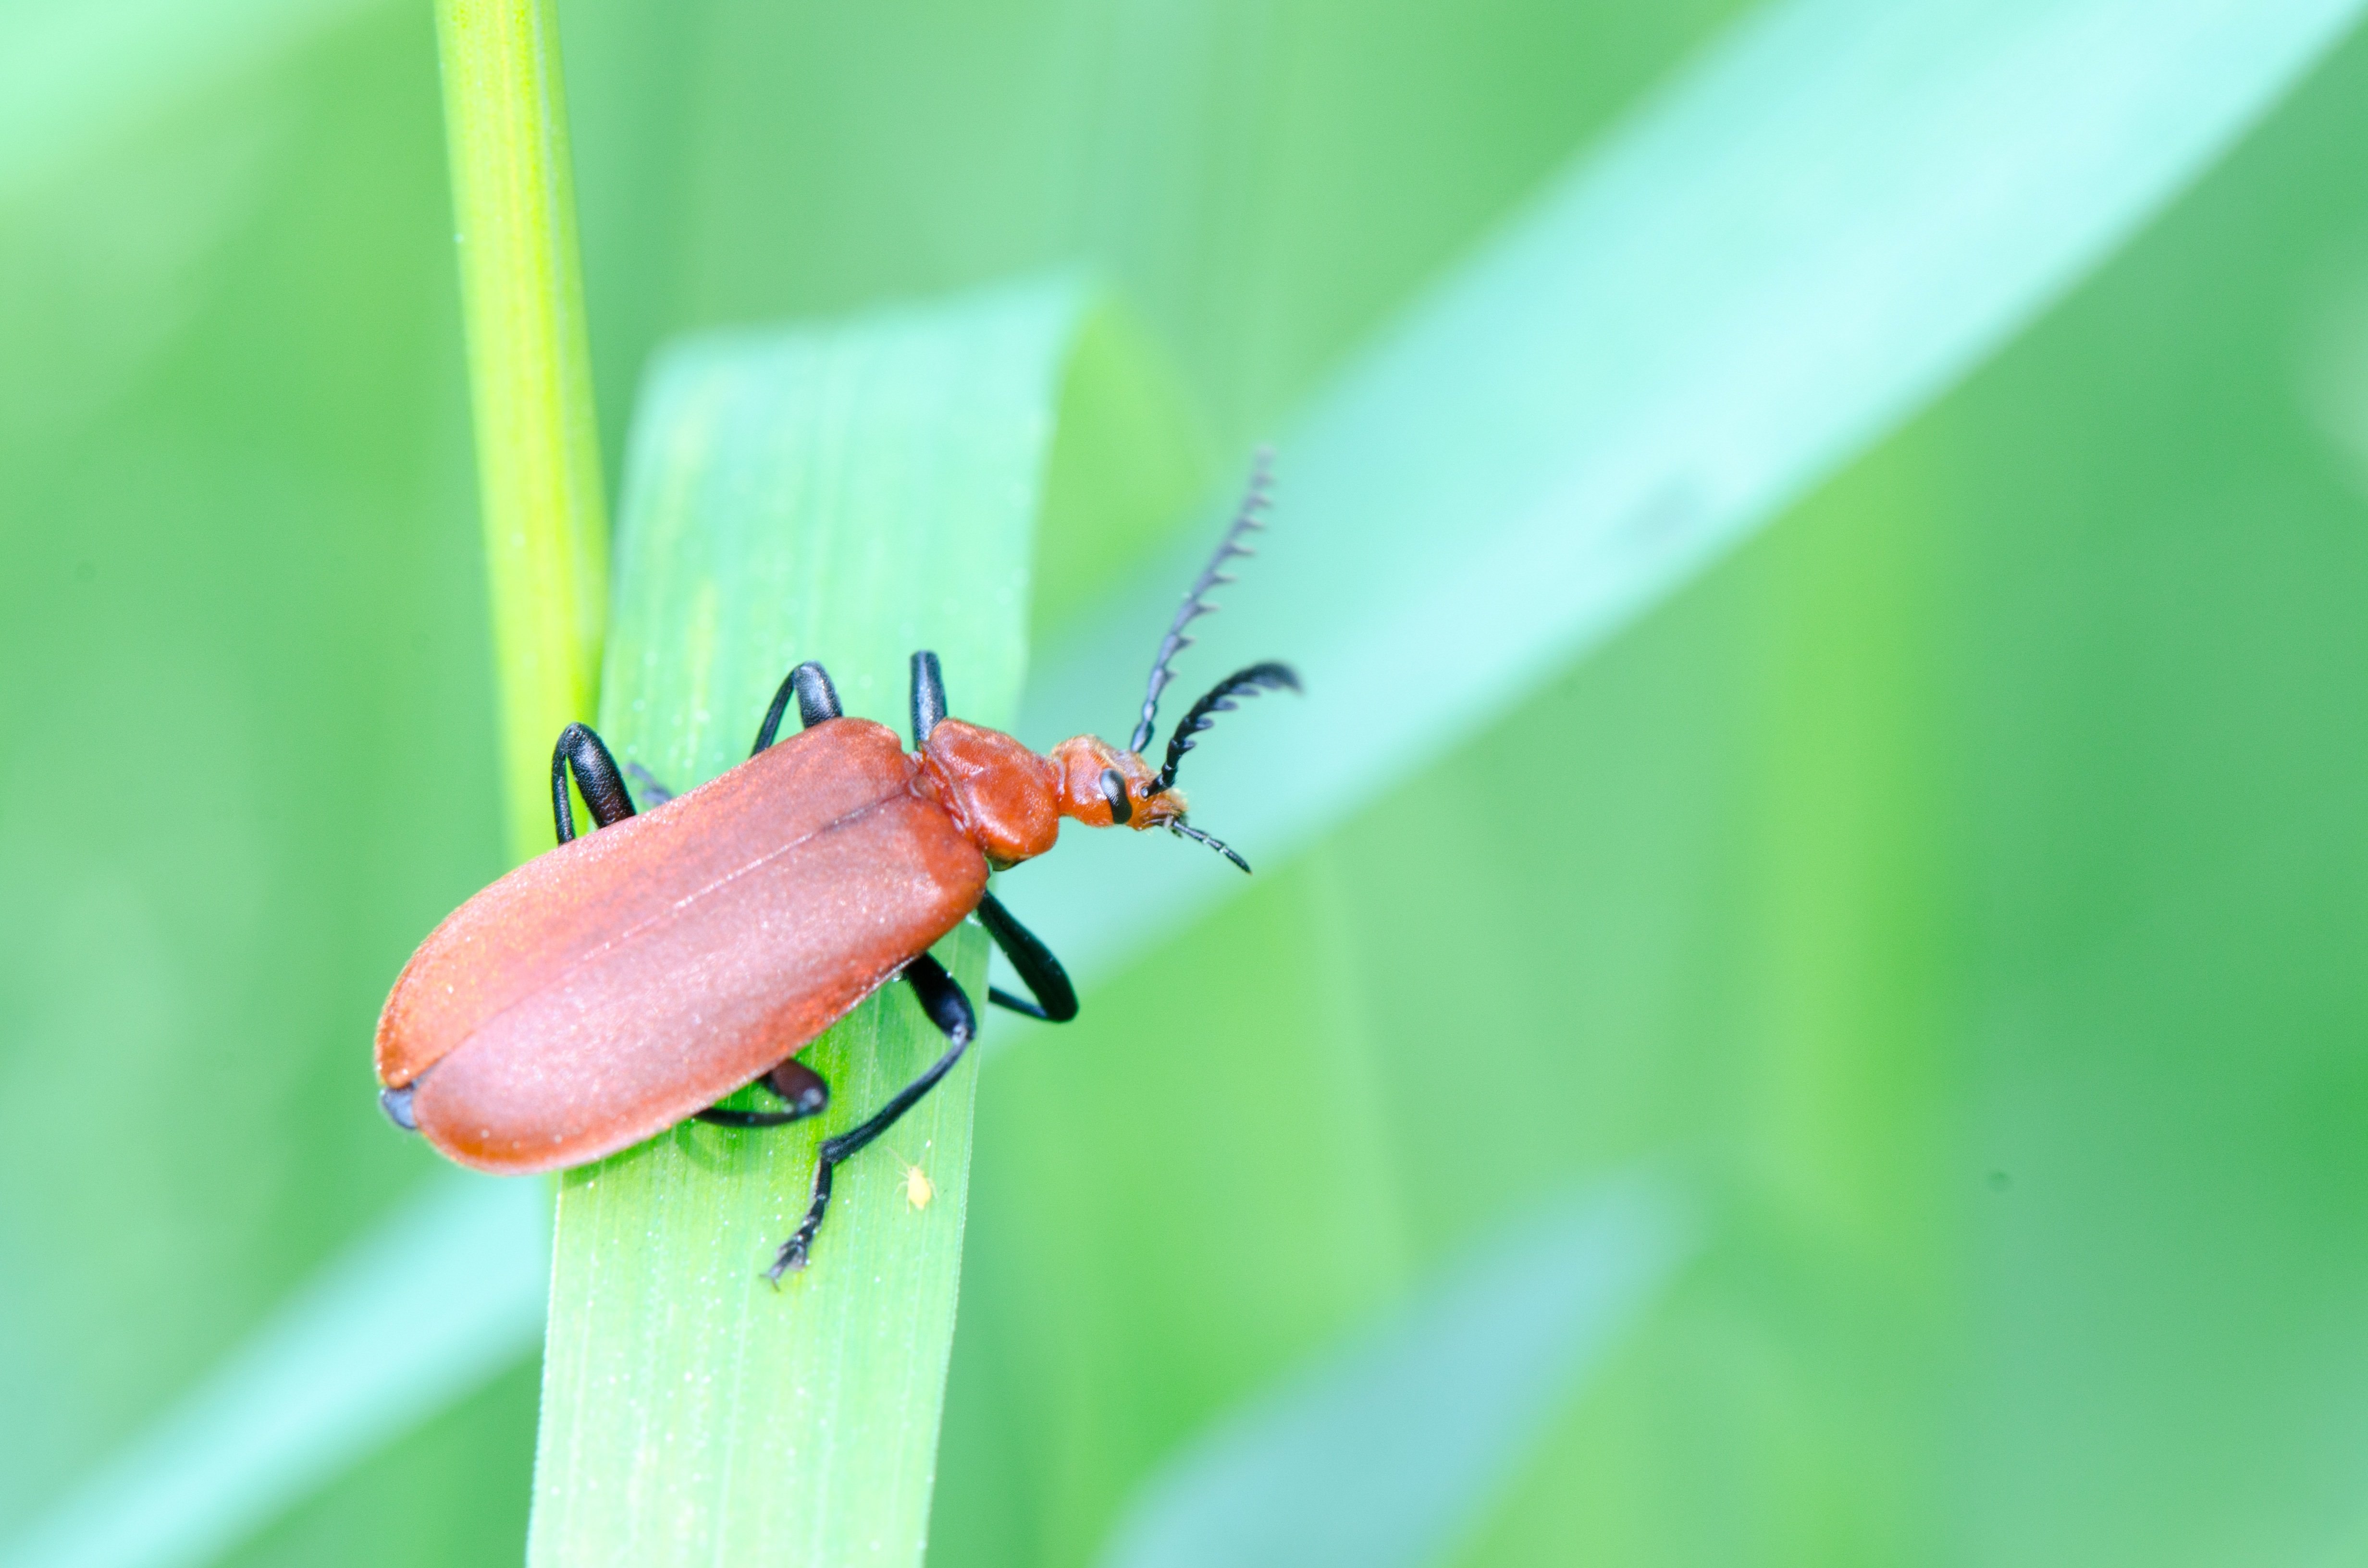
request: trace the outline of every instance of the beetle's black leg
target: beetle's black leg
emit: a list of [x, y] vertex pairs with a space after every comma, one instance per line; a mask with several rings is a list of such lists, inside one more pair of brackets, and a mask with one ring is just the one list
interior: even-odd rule
[[612, 756], [598, 735], [586, 725], [572, 722], [562, 731], [552, 758], [552, 790], [557, 842], [564, 846], [576, 836], [568, 789], [570, 771], [598, 827], [608, 827], [636, 813]]
[[1076, 994], [1062, 965], [1043, 942], [1013, 917], [991, 892], [983, 895], [976, 913], [1034, 999], [1031, 1003], [991, 985], [989, 1001], [1010, 1010], [1046, 1021], [1068, 1022], [1080, 1011]]
[[803, 1268], [830, 1199], [834, 1167], [855, 1154], [890, 1128], [958, 1062], [975, 1033], [975, 1017], [967, 995], [943, 967], [925, 952], [909, 962], [901, 977], [911, 984], [926, 1013], [949, 1040], [948, 1048], [941, 1057], [860, 1126], [822, 1142], [811, 1205], [798, 1231], [783, 1245], [767, 1275], [777, 1283], [783, 1273]]
[[646, 808], [664, 804], [675, 798], [675, 792], [666, 786], [637, 761], [630, 761], [624, 765], [624, 771], [633, 778], [638, 786], [643, 805]]
[[817, 1115], [827, 1108], [829, 1097], [828, 1085], [818, 1072], [793, 1058], [783, 1062], [757, 1081], [791, 1108], [782, 1113], [711, 1107], [695, 1113], [695, 1119], [717, 1125], [740, 1128], [763, 1128], [783, 1125]]
[[842, 716], [838, 697], [823, 665], [810, 660], [796, 666], [783, 680], [763, 718], [751, 755], [760, 754], [773, 744], [792, 697], [796, 701], [803, 728], [810, 728], [822, 722]]
[[911, 685], [910, 706], [914, 743], [916, 748], [923, 744], [939, 722], [948, 716], [948, 706], [939, 663], [936, 653], [924, 650], [911, 655]]

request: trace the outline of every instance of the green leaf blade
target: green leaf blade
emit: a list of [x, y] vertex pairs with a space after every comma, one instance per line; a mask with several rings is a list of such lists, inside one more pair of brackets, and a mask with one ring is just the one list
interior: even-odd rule
[[[842, 1167], [811, 1267], [774, 1287], [762, 1273], [807, 1206], [819, 1140], [865, 1118], [943, 1050], [906, 988], [888, 986], [801, 1055], [832, 1083], [833, 1108], [815, 1123], [753, 1132], [692, 1124], [562, 1180], [530, 1563], [919, 1562], [958, 1287], [976, 1058], [964, 1062], [875, 1146]], [[987, 724], [1008, 724], [1025, 676], [1030, 555], [1064, 369], [1085, 296], [1055, 279], [807, 330], [721, 335], [680, 347], [656, 370], [634, 440], [602, 712], [603, 732], [618, 756], [679, 790], [742, 760], [766, 703], [790, 666], [817, 657], [830, 669], [848, 710], [904, 728], [908, 654], [925, 646], [941, 655], [955, 711]], [[938, 951], [984, 1010], [986, 945], [983, 930], [965, 924]], [[926, 1208], [909, 1201], [903, 1159], [922, 1167], [935, 1193]]]

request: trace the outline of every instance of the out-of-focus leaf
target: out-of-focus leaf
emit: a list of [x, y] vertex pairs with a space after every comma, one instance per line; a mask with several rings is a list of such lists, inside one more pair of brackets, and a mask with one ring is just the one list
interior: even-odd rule
[[867, 301], [932, 294], [1026, 267], [1088, 260], [1158, 337], [1229, 456], [1246, 449], [1508, 210], [1739, 14], [1750, 0], [1571, 5], [1510, 0], [1369, 6], [1336, 0], [1212, 0], [1201, 5], [1000, 0], [962, 13], [689, 0], [662, 13], [617, 0], [567, 0], [569, 84], [581, 115], [587, 265], [604, 385], [671, 332], [703, 323], [837, 312]]
[[1437, 1560], [1518, 1464], [1538, 1430], [1657, 1296], [1692, 1244], [1685, 1206], [1665, 1180], [1636, 1174], [1568, 1193], [1516, 1218], [1481, 1245], [1448, 1262], [1419, 1296], [1333, 1346], [1194, 1440], [1146, 1482], [1101, 1558], [1104, 1568], [1300, 1568], [1308, 1564], [1358, 1564], [1361, 1568], [1417, 1568]]
[[[2368, 938], [2368, 824], [2352, 781], [2368, 775], [2368, 524], [2350, 469], [2296, 400], [2368, 272], [2368, 206], [2351, 173], [2368, 118], [2368, 35], [2353, 34], [2219, 167], [1987, 365], [1647, 619], [1090, 993], [1080, 1022], [1000, 1057], [982, 1097], [962, 1332], [949, 1403], [939, 1563], [1089, 1562], [1135, 1485], [1201, 1429], [1499, 1210], [1559, 1175], [1662, 1153], [1702, 1179], [1711, 1247], [1452, 1561], [1468, 1568], [1594, 1561], [1682, 1563], [2329, 1562], [2356, 1543], [2368, 1176], [2359, 949]], [[1250, 753], [1294, 713], [1230, 715]]]
[[180, 107], [190, 98], [270, 63], [385, 0], [76, 0], [72, 4], [17, 4], [0, 10], [0, 208], [66, 172], [76, 161]]
[[515, 1361], [541, 1327], [547, 1291], [548, 1210], [543, 1184], [445, 1176], [327, 1267], [155, 1426], [79, 1486], [0, 1555], [5, 1568], [188, 1568], [208, 1562], [325, 1479]]
[[[0, 217], [0, 769], [9, 787], [0, 815], [0, 1542], [28, 1528], [211, 1374], [438, 1163], [395, 1133], [370, 1101], [369, 1027], [395, 965], [438, 916], [496, 870], [483, 587], [473, 534], [431, 22], [425, 6], [374, 5], [240, 59], [234, 72], [132, 101], [96, 136], [72, 134], [79, 109], [28, 126], [51, 173]], [[119, 102], [112, 72], [153, 50], [199, 67], [253, 17], [292, 11], [202, 4], [70, 58], [36, 99]], [[492, 1475], [476, 1440], [423, 1445], [410, 1473], [472, 1529], [519, 1535], [524, 1478]], [[475, 1411], [530, 1454], [532, 1392], [512, 1381]], [[7, 27], [81, 26], [78, 5], [28, 0], [4, 6]], [[348, 1563], [382, 1562], [381, 1536], [354, 1531]]]
[[[1791, 0], [1751, 19], [1600, 147], [1588, 151], [1526, 211], [1326, 390], [1282, 441], [1276, 517], [1247, 582], [1225, 595], [1221, 646], [1188, 666], [1176, 697], [1254, 657], [1292, 658], [1309, 687], [1286, 722], [1246, 715], [1195, 752], [1183, 779], [1213, 830], [1257, 860], [1280, 855], [1503, 712], [1544, 676], [1613, 633], [1996, 350], [2220, 155], [2360, 14], [2359, 0]], [[1206, 545], [1182, 539], [1047, 655], [1023, 715], [1023, 735], [1040, 741], [1088, 722], [1119, 731], [1134, 709], [1148, 650]], [[1150, 856], [1099, 842], [1029, 875], [1048, 939], [1088, 973], [1141, 947], [1144, 932], [1102, 919], [1093, 890], [1116, 889], [1149, 919], [1170, 923], [1241, 886], [1237, 874], [1207, 855]]]

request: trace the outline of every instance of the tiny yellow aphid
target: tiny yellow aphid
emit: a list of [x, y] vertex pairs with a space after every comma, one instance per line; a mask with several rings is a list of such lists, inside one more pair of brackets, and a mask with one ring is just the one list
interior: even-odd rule
[[905, 1196], [908, 1203], [915, 1210], [925, 1210], [934, 1199], [934, 1187], [929, 1178], [920, 1166], [905, 1159], [903, 1155], [893, 1149], [889, 1151], [904, 1167], [905, 1175]]

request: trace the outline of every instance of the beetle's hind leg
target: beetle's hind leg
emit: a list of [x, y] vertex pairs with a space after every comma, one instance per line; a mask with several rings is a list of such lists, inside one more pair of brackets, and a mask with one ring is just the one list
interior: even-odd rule
[[597, 826], [605, 828], [635, 814], [635, 809], [611, 754], [595, 732], [580, 722], [570, 722], [561, 733], [552, 753], [551, 781], [556, 841], [564, 846], [576, 836], [567, 783], [571, 772]]
[[1034, 999], [1031, 1003], [996, 987], [989, 988], [989, 1002], [1044, 1021], [1065, 1022], [1075, 1019], [1079, 1010], [1078, 998], [1065, 971], [1044, 943], [1013, 917], [990, 892], [983, 895], [976, 913]]
[[782, 1246], [766, 1275], [777, 1283], [783, 1273], [803, 1268], [830, 1200], [834, 1168], [884, 1133], [958, 1062], [975, 1033], [975, 1016], [966, 994], [945, 969], [925, 951], [907, 965], [901, 977], [912, 986], [926, 1013], [949, 1041], [942, 1056], [860, 1126], [822, 1142], [810, 1207], [799, 1229]]
[[788, 1110], [778, 1112], [747, 1110], [714, 1106], [694, 1113], [695, 1119], [716, 1125], [739, 1128], [762, 1128], [784, 1125], [817, 1115], [828, 1108], [829, 1096], [828, 1084], [816, 1070], [792, 1058], [783, 1061], [757, 1081], [788, 1106]]

